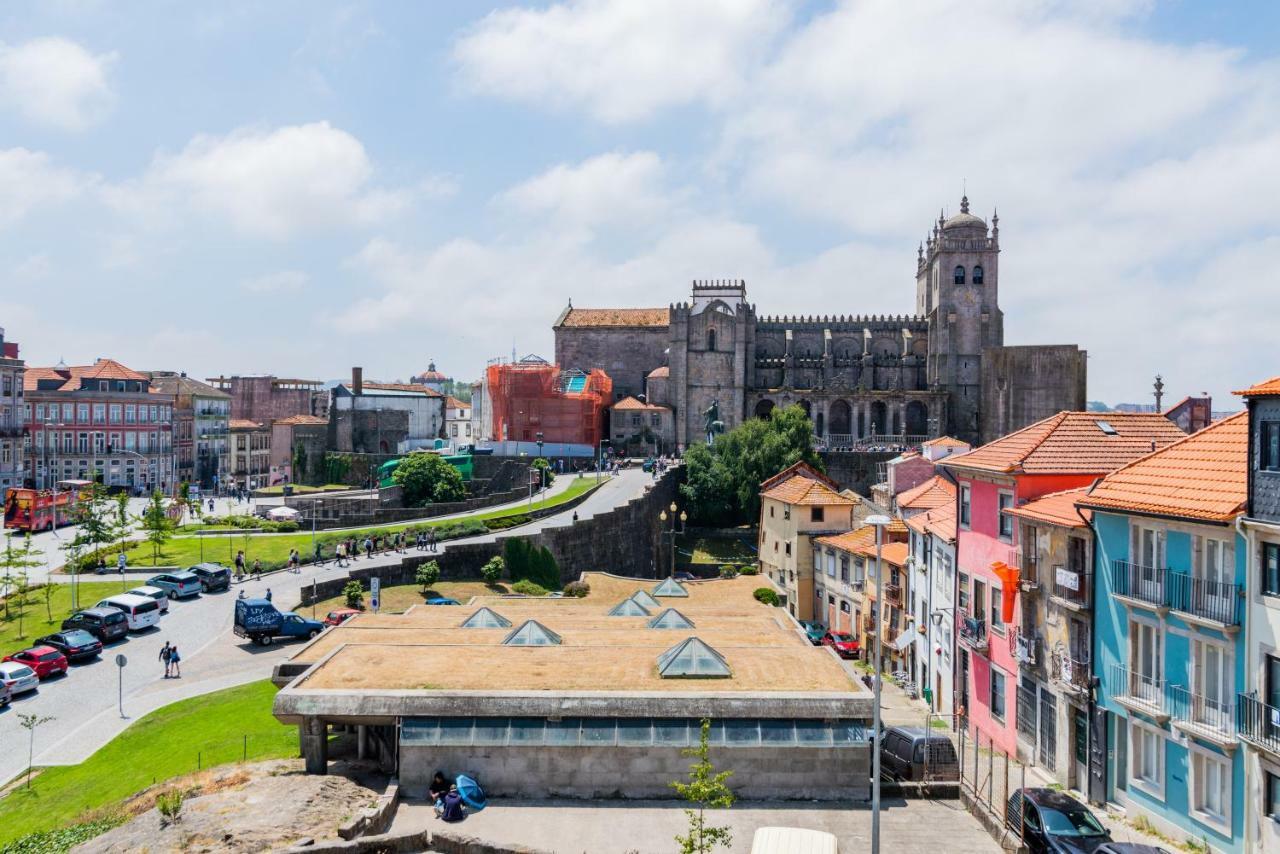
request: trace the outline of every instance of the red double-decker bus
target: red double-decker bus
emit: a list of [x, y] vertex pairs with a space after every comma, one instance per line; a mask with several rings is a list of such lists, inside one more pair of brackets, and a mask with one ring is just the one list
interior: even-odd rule
[[31, 532], [50, 530], [56, 527], [74, 523], [74, 510], [81, 497], [92, 484], [85, 480], [65, 480], [57, 483], [55, 488], [42, 490], [22, 488], [11, 488], [6, 491], [4, 509], [4, 527]]

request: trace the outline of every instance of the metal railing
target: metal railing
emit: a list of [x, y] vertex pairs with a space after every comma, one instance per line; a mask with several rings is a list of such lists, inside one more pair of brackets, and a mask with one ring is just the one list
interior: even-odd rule
[[885, 585], [884, 590], [884, 595], [886, 600], [900, 606], [902, 603], [902, 589], [900, 585], [890, 583]]
[[1092, 675], [1091, 666], [1086, 662], [1075, 659], [1063, 652], [1053, 653], [1050, 659], [1050, 678], [1078, 692], [1088, 692]]
[[1041, 640], [1038, 636], [1019, 633], [1015, 636], [1014, 651], [1014, 657], [1020, 666], [1035, 667], [1040, 661]]
[[1093, 574], [1092, 569], [1086, 569], [1082, 571], [1074, 571], [1061, 566], [1054, 566], [1053, 593], [1054, 597], [1070, 603], [1085, 606], [1090, 605], [1093, 585]]
[[1112, 576], [1112, 592], [1116, 595], [1128, 597], [1158, 607], [1168, 607], [1169, 597], [1168, 570], [1160, 567], [1150, 567], [1122, 560], [1113, 560], [1111, 564]]
[[1168, 576], [1169, 604], [1172, 609], [1229, 626], [1240, 625], [1241, 586], [1234, 583], [1212, 581], [1182, 573], [1171, 572]]
[[1167, 684], [1164, 679], [1136, 671], [1119, 664], [1112, 664], [1110, 672], [1110, 691], [1118, 699], [1122, 699], [1144, 706], [1158, 714], [1168, 711]]
[[1232, 705], [1230, 700], [1209, 697], [1191, 692], [1188, 688], [1178, 685], [1169, 689], [1171, 718], [1197, 729], [1210, 732], [1220, 736], [1234, 736], [1234, 725]]
[[1241, 738], [1249, 743], [1280, 756], [1280, 710], [1263, 702], [1251, 694], [1238, 693], [1236, 703], [1236, 727]]
[[988, 637], [985, 620], [967, 616], [962, 616], [959, 628], [959, 635], [962, 642], [971, 647], [974, 651], [983, 652], [988, 648]]

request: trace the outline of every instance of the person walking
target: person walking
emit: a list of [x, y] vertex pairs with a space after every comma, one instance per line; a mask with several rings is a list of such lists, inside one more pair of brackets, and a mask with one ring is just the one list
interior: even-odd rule
[[314, 548], [314, 554], [313, 559], [315, 564], [319, 566], [323, 566], [325, 562], [323, 555], [323, 547], [320, 541], [316, 541]]
[[167, 640], [159, 652], [159, 660], [164, 663], [165, 672], [163, 677], [167, 679], [171, 677], [171, 667], [172, 669], [171, 657], [172, 647]]
[[335, 558], [337, 566], [341, 567], [344, 565], [343, 560], [343, 556], [345, 547], [344, 543], [340, 541], [335, 547]]
[[366, 536], [364, 543], [365, 550], [367, 559], [372, 559], [374, 546], [373, 541], [370, 537]]
[[181, 659], [178, 648], [175, 644], [170, 648], [169, 655], [169, 667], [172, 673], [166, 674], [176, 678], [181, 678], [180, 669], [180, 663]]
[[428, 532], [428, 539], [429, 549], [432, 553], [437, 552], [437, 533], [434, 527], [431, 527]]
[[235, 556], [234, 563], [235, 563], [237, 579], [242, 580], [245, 573], [245, 558], [243, 550], [238, 550]]
[[123, 550], [118, 553], [117, 562], [117, 568], [120, 575], [124, 575], [127, 564], [127, 559]]
[[253, 566], [253, 570], [255, 578], [255, 580], [260, 580], [262, 572], [261, 559], [255, 558]]

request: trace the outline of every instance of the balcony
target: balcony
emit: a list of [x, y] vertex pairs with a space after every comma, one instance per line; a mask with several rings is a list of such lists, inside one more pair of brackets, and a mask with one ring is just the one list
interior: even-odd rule
[[1128, 605], [1155, 611], [1162, 615], [1168, 612], [1169, 605], [1169, 572], [1166, 568], [1151, 567], [1120, 560], [1112, 560], [1111, 565], [1113, 594]]
[[1054, 577], [1051, 598], [1058, 605], [1076, 611], [1087, 611], [1090, 607], [1093, 585], [1092, 568], [1081, 571], [1068, 568], [1057, 564], [1054, 568]]
[[1184, 686], [1173, 686], [1169, 693], [1173, 726], [1187, 734], [1210, 742], [1227, 751], [1234, 750], [1236, 745], [1234, 720], [1230, 700], [1209, 697], [1193, 693]]
[[1038, 593], [1041, 587], [1039, 579], [1038, 564], [1038, 553], [1033, 547], [1028, 551], [1019, 551], [1015, 553], [1016, 563], [1019, 569], [1019, 589], [1025, 593]]
[[1042, 646], [1041, 639], [1035, 635], [1027, 635], [1020, 632], [1015, 636], [1014, 651], [1014, 657], [1020, 666], [1030, 668], [1036, 668], [1041, 662], [1041, 652]]
[[1280, 709], [1266, 704], [1252, 695], [1241, 693], [1236, 696], [1236, 726], [1241, 739], [1258, 748], [1267, 751], [1280, 759]]
[[1054, 653], [1050, 658], [1050, 679], [1057, 683], [1067, 690], [1079, 696], [1087, 696], [1092, 678], [1092, 671], [1089, 663], [1071, 657], [1065, 653]]
[[1169, 605], [1181, 617], [1189, 621], [1229, 632], [1238, 630], [1240, 623], [1240, 607], [1243, 591], [1240, 585], [1198, 578], [1184, 573], [1168, 573]]
[[1170, 714], [1167, 685], [1164, 679], [1151, 675], [1144, 674], [1118, 664], [1112, 664], [1110, 672], [1110, 692], [1117, 703], [1132, 711], [1146, 715], [1163, 724], [1169, 720]]
[[887, 602], [894, 605], [901, 607], [902, 603], [902, 589], [900, 585], [890, 583], [885, 585], [884, 590], [884, 595]]
[[876, 627], [876, 617], [868, 614], [863, 616], [863, 628], [864, 632], [871, 633], [875, 631]]
[[960, 619], [959, 634], [960, 640], [974, 652], [985, 655], [989, 648], [989, 639], [985, 621], [974, 617], [964, 616]]

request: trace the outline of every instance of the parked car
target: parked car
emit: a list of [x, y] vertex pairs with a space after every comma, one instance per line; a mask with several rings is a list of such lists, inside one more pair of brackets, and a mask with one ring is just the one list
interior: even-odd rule
[[821, 639], [821, 645], [832, 647], [842, 658], [857, 658], [860, 648], [858, 640], [848, 633], [827, 631]]
[[8, 685], [2, 681], [0, 681], [0, 708], [8, 706], [12, 699], [12, 692]]
[[72, 663], [97, 657], [101, 652], [103, 647], [102, 642], [89, 632], [81, 629], [75, 629], [54, 633], [37, 639], [36, 644], [50, 646], [62, 653]]
[[1168, 850], [1162, 847], [1135, 843], [1107, 842], [1096, 848], [1093, 854], [1172, 854]]
[[156, 601], [147, 597], [124, 594], [118, 594], [109, 597], [97, 603], [95, 607], [104, 608], [114, 608], [120, 611], [126, 617], [126, 624], [129, 631], [142, 631], [156, 626], [159, 622], [161, 613], [159, 606]]
[[65, 675], [68, 669], [68, 662], [65, 656], [53, 646], [37, 645], [4, 657], [3, 662], [12, 662], [26, 666], [32, 669], [40, 680], [59, 675]]
[[231, 585], [231, 571], [227, 568], [215, 563], [202, 563], [191, 567], [189, 571], [200, 579], [203, 592], [207, 593], [222, 590], [229, 590]]
[[437, 597], [426, 600], [426, 604], [440, 606], [453, 606], [460, 605], [460, 602], [452, 598]]
[[893, 726], [884, 730], [881, 738], [880, 753], [882, 773], [894, 780], [951, 782], [959, 780], [959, 762], [954, 745], [947, 736], [931, 732], [922, 727]]
[[801, 621], [800, 624], [811, 644], [816, 646], [821, 644], [823, 636], [826, 634], [826, 628], [822, 623], [815, 621]]
[[1016, 790], [1007, 802], [1006, 821], [1018, 833], [1030, 854], [1095, 854], [1104, 844], [1112, 842], [1110, 833], [1086, 806], [1063, 792], [1047, 788], [1024, 788]]
[[328, 613], [323, 621], [326, 626], [338, 626], [360, 613], [357, 609], [341, 608]]
[[160, 574], [147, 579], [147, 585], [164, 589], [171, 599], [177, 599], [196, 595], [201, 592], [203, 585], [199, 576], [189, 571], [180, 571], [171, 573]]
[[128, 630], [128, 624], [125, 616], [120, 610], [113, 608], [94, 607], [75, 613], [61, 622], [61, 629], [66, 630], [81, 629], [91, 634], [104, 644], [126, 637]]
[[148, 585], [144, 585], [125, 591], [129, 595], [135, 595], [155, 600], [162, 615], [167, 614], [169, 607], [169, 597], [167, 591], [160, 588]]
[[325, 629], [325, 623], [305, 618], [291, 612], [281, 612], [267, 599], [246, 599], [235, 600], [233, 633], [238, 637], [247, 638], [260, 645], [270, 645], [276, 637], [313, 638]]
[[11, 698], [37, 689], [39, 684], [39, 678], [32, 668], [22, 663], [7, 661], [0, 663], [0, 681], [9, 691]]

